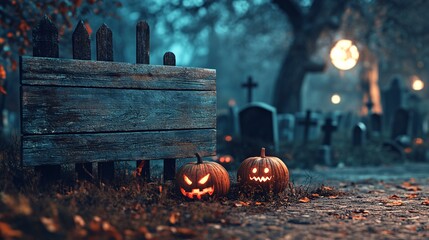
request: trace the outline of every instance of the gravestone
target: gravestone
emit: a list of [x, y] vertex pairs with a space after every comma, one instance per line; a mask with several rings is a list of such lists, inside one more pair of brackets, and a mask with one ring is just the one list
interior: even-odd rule
[[389, 88], [383, 91], [382, 92], [382, 100], [384, 119], [383, 117], [384, 123], [384, 125], [388, 126], [392, 126], [393, 120], [395, 113], [398, 108], [402, 107], [403, 101], [403, 96], [400, 81], [398, 78], [394, 78], [391, 82]]
[[382, 115], [377, 113], [372, 113], [370, 116], [370, 126], [371, 136], [377, 137], [381, 136], [382, 132]]
[[314, 140], [318, 138], [319, 134], [319, 118], [320, 120], [319, 114], [312, 112], [309, 110], [305, 111], [307, 112], [300, 112], [295, 114], [295, 122], [294, 141], [299, 141], [304, 143], [305, 144], [309, 140]]
[[417, 95], [413, 94], [411, 94], [407, 99], [407, 106], [409, 107], [410, 111], [410, 115], [411, 119], [410, 124], [410, 133], [412, 138], [422, 138], [423, 136], [423, 118], [420, 110], [421, 100]]
[[335, 125], [334, 124], [333, 120], [331, 117], [327, 117], [329, 118], [326, 118], [324, 125], [322, 126], [322, 130], [324, 133], [323, 141], [323, 145], [331, 146], [332, 138], [332, 133], [337, 130], [337, 126]]
[[290, 114], [279, 114], [277, 117], [278, 121], [279, 133], [279, 140], [282, 142], [289, 142], [293, 141], [294, 128], [295, 124], [295, 120], [294, 115]]
[[249, 76], [247, 82], [243, 83], [242, 84], [242, 88], [246, 88], [247, 90], [247, 102], [250, 103], [253, 101], [252, 93], [253, 89], [254, 88], [258, 87], [258, 85], [255, 81], [254, 83], [253, 80], [251, 76]]
[[363, 122], [359, 122], [353, 127], [352, 138], [352, 146], [357, 147], [363, 146], [365, 144], [366, 140], [366, 127], [364, 123]]
[[278, 126], [276, 109], [270, 105], [263, 103], [255, 102], [246, 106], [239, 112], [240, 132], [242, 143], [245, 150], [245, 154], [250, 156], [254, 156], [258, 155], [260, 150], [262, 147], [271, 148], [271, 150], [278, 151]]
[[238, 117], [239, 110], [237, 105], [231, 105], [229, 108], [229, 119], [230, 123], [229, 123], [232, 127], [232, 132], [231, 134], [234, 139], [240, 135], [239, 120], [239, 115]]
[[403, 108], [400, 108], [396, 110], [393, 121], [391, 136], [391, 139], [396, 139], [398, 136], [407, 135], [409, 134], [410, 118], [410, 114], [409, 111]]

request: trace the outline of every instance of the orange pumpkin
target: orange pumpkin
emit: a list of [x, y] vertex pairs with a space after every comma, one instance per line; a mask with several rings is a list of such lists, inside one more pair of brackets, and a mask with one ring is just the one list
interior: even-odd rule
[[287, 186], [289, 182], [289, 172], [287, 167], [280, 158], [265, 155], [265, 148], [261, 148], [261, 156], [251, 157], [244, 160], [241, 164], [238, 170], [237, 176], [238, 182], [240, 186], [250, 186], [253, 188], [259, 188], [266, 192], [273, 191], [271, 192], [277, 193], [282, 192]]
[[196, 198], [201, 199], [208, 196], [215, 195], [219, 196], [227, 194], [229, 190], [230, 186], [230, 181], [228, 172], [219, 164], [215, 162], [203, 162], [201, 157], [197, 152], [197, 162], [188, 163], [181, 167], [178, 171], [176, 175], [176, 181], [180, 191], [185, 197], [192, 199]]

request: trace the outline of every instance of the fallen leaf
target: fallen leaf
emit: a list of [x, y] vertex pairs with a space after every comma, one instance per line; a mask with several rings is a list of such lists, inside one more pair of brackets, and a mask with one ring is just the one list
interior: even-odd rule
[[299, 199], [299, 202], [303, 203], [307, 203], [311, 201], [310, 200], [308, 197], [304, 197], [304, 198]]
[[365, 216], [361, 215], [353, 215], [352, 218], [354, 220], [364, 220], [367, 218]]
[[83, 218], [79, 215], [75, 215], [74, 218], [74, 220], [75, 224], [81, 227], [84, 227], [85, 226], [85, 222]]
[[258, 202], [255, 202], [256, 207], [257, 206], [262, 205], [262, 203], [257, 201]]
[[415, 180], [414, 182], [403, 182], [400, 187], [403, 189], [404, 189], [408, 191], [420, 191], [421, 189], [420, 187], [415, 184]]
[[32, 211], [29, 200], [25, 196], [21, 195], [18, 195], [18, 197], [14, 197], [10, 195], [3, 193], [1, 193], [1, 199], [4, 204], [12, 210], [15, 214], [26, 215], [26, 216], [31, 215]]
[[400, 197], [396, 195], [391, 195], [389, 198], [389, 199], [398, 200], [400, 199]]
[[332, 195], [327, 197], [330, 199], [337, 199], [338, 197], [338, 195]]
[[422, 203], [422, 205], [424, 205], [429, 206], [429, 199], [425, 199]]
[[237, 207], [248, 206], [250, 205], [250, 202], [237, 201], [239, 202], [235, 202], [234, 205], [235, 206]]
[[148, 231], [150, 230], [146, 229], [148, 228], [143, 226], [139, 228], [138, 231], [139, 233], [143, 235], [145, 239], [152, 239], [153, 237], [153, 235]]
[[55, 221], [54, 219], [46, 217], [41, 217], [40, 220], [48, 231], [53, 233], [58, 231], [59, 230], [59, 226]]
[[180, 216], [180, 212], [172, 212], [170, 215], [169, 220], [170, 224], [174, 225], [175, 224], [178, 222]]
[[14, 238], [21, 238], [23, 234], [22, 233], [21, 231], [13, 229], [9, 224], [4, 222], [0, 222], [0, 237], [5, 238], [3, 239]]
[[400, 201], [395, 201], [386, 203], [386, 206], [399, 206], [403, 205], [403, 202], [399, 200]]
[[316, 193], [313, 193], [312, 196], [313, 197], [318, 198], [316, 197], [320, 197], [320, 195]]
[[412, 194], [407, 194], [404, 196], [408, 199], [413, 199], [418, 197], [418, 193], [410, 193]]
[[328, 186], [324, 186], [323, 185], [322, 190], [327, 191], [332, 191], [333, 189], [333, 188]]

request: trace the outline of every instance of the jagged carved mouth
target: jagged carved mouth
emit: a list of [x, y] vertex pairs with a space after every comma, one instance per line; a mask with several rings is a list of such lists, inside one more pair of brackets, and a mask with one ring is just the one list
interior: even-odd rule
[[180, 188], [182, 194], [187, 197], [193, 199], [195, 195], [198, 199], [201, 199], [202, 196], [206, 194], [213, 195], [214, 191], [214, 186], [206, 188], [205, 188], [201, 190], [199, 189], [192, 189], [192, 191], [190, 192], [185, 191], [183, 188]]
[[270, 181], [272, 178], [272, 176], [268, 177], [263, 176], [261, 177], [257, 176], [259, 177], [253, 176], [255, 177], [250, 176], [250, 180], [261, 182], [263, 182]]

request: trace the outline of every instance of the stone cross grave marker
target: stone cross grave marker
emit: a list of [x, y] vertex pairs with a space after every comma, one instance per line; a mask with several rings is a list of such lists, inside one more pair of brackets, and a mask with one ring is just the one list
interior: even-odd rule
[[353, 127], [352, 136], [352, 146], [357, 147], [363, 146], [365, 144], [366, 140], [366, 133], [367, 129], [364, 123], [363, 122], [359, 122]]
[[278, 151], [278, 126], [276, 109], [268, 104], [257, 102], [259, 103], [252, 103], [246, 106], [239, 112], [239, 116], [241, 139], [243, 143], [243, 147], [247, 149], [248, 148], [251, 150], [245, 154], [258, 154], [259, 150], [262, 147], [271, 148], [271, 150]]
[[278, 121], [279, 133], [279, 140], [282, 141], [289, 142], [293, 141], [294, 135], [293, 137], [294, 132], [295, 120], [294, 115], [290, 114], [279, 114], [277, 117]]
[[253, 101], [253, 97], [252, 93], [253, 89], [254, 88], [258, 87], [258, 84], [255, 82], [253, 82], [253, 78], [250, 76], [249, 75], [247, 82], [243, 83], [242, 84], [242, 88], [246, 88], [247, 90], [247, 102], [250, 103]]
[[303, 116], [303, 113], [297, 113], [296, 116], [295, 120], [296, 124], [294, 137], [296, 141], [297, 140], [300, 139], [305, 144], [307, 143], [309, 139], [313, 139], [317, 133], [315, 133], [317, 130], [318, 124], [318, 120], [317, 116], [314, 116], [310, 110], [307, 110]]
[[395, 139], [399, 136], [408, 135], [409, 133], [410, 119], [410, 115], [409, 111], [403, 108], [399, 108], [395, 113], [393, 121], [391, 136], [391, 139]]
[[332, 118], [331, 117], [327, 117], [324, 124], [322, 127], [322, 131], [324, 132], [323, 145], [331, 146], [332, 137], [332, 133], [337, 130], [337, 126], [332, 123], [334, 123]]

